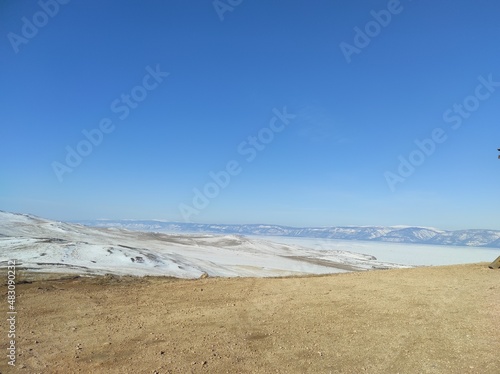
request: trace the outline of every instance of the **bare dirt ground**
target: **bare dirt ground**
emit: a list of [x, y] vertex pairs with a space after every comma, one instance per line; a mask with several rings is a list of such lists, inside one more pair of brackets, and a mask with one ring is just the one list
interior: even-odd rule
[[[15, 368], [8, 367], [6, 354], [1, 355], [0, 372], [43, 373], [351, 373], [500, 373], [500, 271], [488, 269], [485, 263], [472, 265], [372, 271], [313, 277], [279, 278], [249, 278], [182, 280], [155, 278], [109, 277], [56, 280], [37, 280], [32, 283], [17, 285], [17, 359]], [[6, 287], [2, 284], [1, 350], [7, 352]], [[27, 279], [27, 275], [20, 275], [17, 282]]]

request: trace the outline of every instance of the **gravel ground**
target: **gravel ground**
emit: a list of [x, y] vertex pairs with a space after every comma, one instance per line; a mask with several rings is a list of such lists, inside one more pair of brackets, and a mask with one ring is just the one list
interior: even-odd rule
[[[29, 280], [33, 283], [17, 284], [16, 368], [9, 367], [6, 355], [1, 355], [0, 372], [41, 373], [359, 373], [500, 373], [500, 271], [488, 269], [486, 264], [371, 271], [322, 276], [283, 278], [210, 278], [194, 280], [148, 277], [114, 277], [47, 279], [47, 275], [21, 274], [16, 282]], [[8, 346], [6, 318], [0, 318], [0, 348], [6, 353]], [[3, 305], [2, 312], [7, 317], [7, 286], [2, 284]]]

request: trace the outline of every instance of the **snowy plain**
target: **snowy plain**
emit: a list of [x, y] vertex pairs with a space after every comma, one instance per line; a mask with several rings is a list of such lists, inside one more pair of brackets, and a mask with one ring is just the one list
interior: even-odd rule
[[266, 239], [252, 238], [236, 235], [190, 234], [192, 235], [133, 231], [114, 228], [99, 228], [48, 220], [28, 215], [0, 212], [0, 265], [5, 266], [8, 260], [15, 259], [23, 268], [31, 271], [88, 274], [147, 275], [158, 275], [185, 278], [199, 278], [204, 272], [211, 276], [233, 277], [238, 276], [251, 276], [255, 277], [337, 273], [352, 271], [405, 267], [404, 265], [377, 261], [373, 256], [341, 250], [326, 252], [293, 244], [281, 244]]
[[197, 278], [203, 275], [229, 277], [257, 277], [339, 273], [343, 272], [431, 265], [441, 265], [493, 261], [500, 253], [500, 249], [467, 247], [393, 243], [381, 242], [275, 236], [255, 237], [230, 234], [176, 234], [135, 231], [111, 227], [91, 227], [78, 224], [51, 221], [33, 216], [0, 211], [0, 266], [5, 267], [8, 260], [15, 259], [23, 269], [38, 272], [70, 273], [84, 275], [100, 274], [169, 276], [183, 278]]

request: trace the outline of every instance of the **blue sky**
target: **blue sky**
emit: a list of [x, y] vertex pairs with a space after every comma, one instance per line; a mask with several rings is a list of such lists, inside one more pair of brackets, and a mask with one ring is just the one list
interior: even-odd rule
[[[10, 1], [0, 4], [0, 118], [2, 142], [0, 150], [0, 209], [34, 214], [60, 220], [107, 218], [159, 219], [213, 223], [268, 223], [303, 226], [356, 225], [422, 225], [449, 229], [472, 228], [499, 228], [500, 161], [495, 148], [500, 148], [500, 83], [500, 24], [498, 20], [500, 5], [494, 0], [474, 1], [272, 1], [170, 1]], [[82, 131], [94, 134], [93, 145]]]

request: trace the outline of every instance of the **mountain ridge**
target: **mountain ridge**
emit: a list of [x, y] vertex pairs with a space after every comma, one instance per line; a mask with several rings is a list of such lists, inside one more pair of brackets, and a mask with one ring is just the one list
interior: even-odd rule
[[72, 222], [85, 225], [99, 227], [114, 227], [137, 231], [201, 233], [276, 236], [299, 237], [331, 239], [377, 241], [398, 243], [481, 247], [500, 248], [500, 230], [480, 229], [445, 230], [430, 227], [410, 226], [351, 226], [295, 227], [282, 225], [260, 224], [211, 224], [175, 222], [156, 220], [81, 220]]

